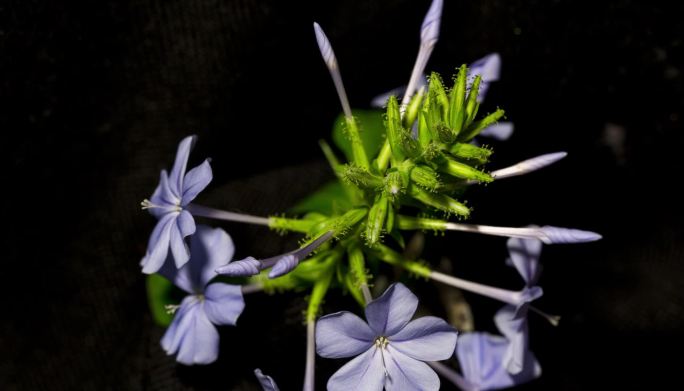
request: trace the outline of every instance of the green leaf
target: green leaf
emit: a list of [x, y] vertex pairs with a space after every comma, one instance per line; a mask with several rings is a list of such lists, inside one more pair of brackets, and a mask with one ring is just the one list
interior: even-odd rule
[[167, 312], [166, 305], [174, 305], [178, 304], [174, 294], [175, 287], [169, 280], [157, 274], [152, 274], [147, 276], [146, 281], [146, 287], [149, 307], [154, 320], [159, 326], [168, 327], [172, 321], [174, 316], [173, 314]]
[[352, 205], [342, 184], [338, 180], [327, 184], [318, 190], [297, 203], [297, 204], [289, 210], [293, 213], [298, 214], [316, 212], [331, 216], [335, 210], [346, 210], [351, 209]]
[[[372, 160], [378, 153], [385, 139], [385, 129], [383, 123], [383, 115], [382, 111], [374, 110], [355, 110], [352, 112], [360, 127], [359, 135], [367, 157]], [[338, 148], [344, 153], [348, 161], [353, 161], [352, 147], [350, 141], [345, 135], [345, 118], [341, 114], [335, 121], [332, 135], [333, 141]]]

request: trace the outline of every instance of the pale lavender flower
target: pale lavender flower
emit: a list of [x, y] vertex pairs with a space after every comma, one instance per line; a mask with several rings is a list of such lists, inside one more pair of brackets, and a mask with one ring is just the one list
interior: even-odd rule
[[195, 233], [196, 228], [193, 216], [186, 208], [189, 204], [212, 180], [212, 172], [208, 159], [198, 166], [186, 172], [187, 163], [190, 152], [197, 136], [189, 136], [182, 140], [179, 145], [174, 165], [169, 175], [165, 170], [161, 170], [160, 182], [149, 200], [144, 200], [141, 205], [159, 220], [150, 237], [146, 254], [141, 261], [143, 272], [148, 274], [156, 272], [161, 268], [170, 250], [177, 269], [181, 267], [188, 261], [190, 254], [185, 238]]
[[329, 391], [342, 390], [393, 390], [438, 390], [440, 385], [439, 379], [435, 373], [424, 361], [447, 360], [454, 352], [458, 333], [443, 320], [432, 316], [423, 317], [411, 321], [418, 304], [418, 298], [401, 283], [394, 283], [380, 297], [367, 305], [365, 312], [368, 323], [352, 313], [344, 311], [324, 316], [318, 320], [316, 328], [316, 346], [318, 355], [328, 358], [340, 358], [358, 356], [340, 368], [329, 380], [327, 386]]
[[501, 389], [521, 384], [537, 378], [541, 375], [541, 368], [537, 360], [530, 351], [526, 351], [525, 365], [521, 371], [515, 374], [508, 373], [504, 364], [504, 358], [507, 353], [510, 343], [506, 338], [486, 333], [475, 332], [461, 335], [456, 348], [456, 354], [465, 382], [461, 386], [466, 391], [481, 391]]
[[182, 268], [178, 269], [169, 261], [160, 269], [159, 273], [170, 280], [178, 287], [188, 293], [179, 306], [175, 307], [175, 316], [161, 341], [162, 346], [168, 355], [177, 354], [177, 361], [186, 365], [211, 363], [217, 359], [219, 348], [219, 335], [215, 325], [234, 325], [245, 306], [240, 286], [221, 283], [209, 283], [216, 274], [214, 270], [231, 259], [234, 253], [234, 245], [229, 235], [221, 229], [199, 225], [195, 234], [191, 237], [190, 250], [190, 259]]
[[271, 377], [263, 374], [260, 369], [255, 369], [254, 373], [259, 381], [264, 391], [279, 391], [279, 389], [277, 385]]

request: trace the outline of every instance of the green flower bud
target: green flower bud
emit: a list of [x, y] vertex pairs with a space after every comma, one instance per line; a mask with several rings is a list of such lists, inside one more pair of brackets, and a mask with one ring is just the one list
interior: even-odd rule
[[476, 180], [482, 182], [490, 182], [494, 180], [490, 175], [468, 165], [444, 156], [439, 167], [441, 171], [458, 178]]
[[489, 126], [495, 123], [504, 116], [505, 112], [501, 109], [497, 109], [495, 112], [488, 115], [484, 118], [478, 121], [474, 122], [464, 131], [459, 134], [458, 141], [463, 142], [467, 142], [471, 140], [476, 136], [484, 129]]
[[467, 68], [463, 64], [460, 68], [453, 87], [450, 94], [448, 125], [456, 135], [462, 130], [466, 114], [465, 100], [466, 88]]
[[411, 168], [410, 174], [410, 178], [412, 182], [432, 192], [437, 191], [441, 187], [441, 183], [439, 179], [438, 173], [428, 166], [422, 165], [417, 165]]
[[478, 98], [479, 88], [481, 81], [481, 75], [477, 75], [474, 80], [471, 87], [468, 97], [466, 105], [465, 114], [465, 121], [464, 128], [467, 128], [472, 122], [476, 116], [479, 108], [479, 103], [477, 99]]
[[360, 131], [358, 125], [356, 121], [353, 117], [345, 117], [345, 132], [350, 142], [352, 147], [353, 163], [361, 167], [368, 169], [370, 168], [369, 161], [366, 154], [360, 135]]
[[492, 153], [492, 150], [486, 148], [480, 147], [467, 143], [456, 143], [449, 148], [449, 152], [454, 156], [460, 158], [469, 160], [473, 160], [479, 164], [483, 164], [487, 162]]
[[369, 211], [364, 234], [367, 244], [371, 246], [377, 243], [381, 240], [387, 215], [388, 207], [388, 200], [387, 196], [380, 194]]
[[[385, 178], [384, 189], [384, 194], [389, 198], [394, 200], [402, 193], [403, 193], [408, 185], [408, 175], [403, 172], [395, 170], [387, 174]], [[401, 168], [411, 164], [408, 160], [407, 163], [403, 164]]]
[[340, 168], [341, 178], [344, 182], [359, 187], [360, 189], [375, 190], [380, 188], [383, 186], [383, 182], [382, 178], [373, 174], [366, 169], [355, 165], [345, 165]]
[[359, 286], [362, 284], [368, 284], [368, 272], [365, 266], [365, 261], [363, 252], [357, 242], [352, 242], [347, 250], [350, 268], [351, 273], [354, 279], [355, 285]]
[[448, 213], [453, 213], [464, 217], [468, 217], [470, 213], [470, 209], [463, 204], [445, 195], [441, 194], [432, 193], [417, 186], [409, 186], [410, 196], [424, 204]]
[[424, 230], [445, 231], [447, 222], [442, 220], [434, 219], [430, 219], [417, 217], [413, 217], [401, 215], [397, 215], [397, 224], [399, 229], [406, 230]]
[[397, 164], [402, 161], [407, 157], [416, 157], [420, 155], [420, 146], [416, 140], [412, 136], [410, 130], [406, 129], [402, 126], [401, 116], [397, 100], [393, 95], [388, 101], [387, 110], [387, 118], [386, 122], [387, 134], [394, 160], [392, 164]]
[[418, 116], [420, 111], [422, 102], [425, 95], [425, 91], [422, 87], [411, 99], [408, 105], [404, 114], [403, 124], [404, 128], [411, 129]]

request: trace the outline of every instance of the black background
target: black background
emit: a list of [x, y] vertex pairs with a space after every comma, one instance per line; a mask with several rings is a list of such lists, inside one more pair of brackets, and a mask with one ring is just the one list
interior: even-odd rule
[[[21, 1], [0, 2], [0, 121], [2, 153], [2, 320], [0, 324], [0, 388], [9, 390], [140, 389], [257, 389], [251, 370], [257, 366], [274, 376], [284, 390], [301, 388], [304, 353], [301, 295], [250, 295], [238, 328], [222, 328], [222, 354], [217, 364], [203, 368], [180, 368], [157, 346], [163, 330], [153, 324], [146, 308], [144, 281], [138, 266], [154, 221], [137, 206], [154, 189], [160, 169], [170, 166], [178, 141], [188, 133], [200, 135], [191, 163], [211, 155], [215, 181], [200, 199], [205, 203], [256, 214], [279, 213], [328, 177], [316, 140], [327, 136], [340, 105], [316, 47], [311, 24], [315, 19], [324, 27], [335, 49], [353, 107], [366, 107], [374, 95], [407, 82], [417, 49], [419, 26], [430, 2], [405, 0], [298, 2], [275, 1], [151, 0], [108, 2]], [[517, 128], [510, 141], [493, 145], [497, 153], [490, 167], [500, 167], [539, 153], [567, 150], [570, 157], [548, 170], [478, 189], [469, 198], [476, 211], [473, 221], [501, 225], [549, 224], [590, 229], [604, 234], [604, 241], [586, 245], [546, 248], [543, 308], [564, 315], [558, 329], [531, 318], [532, 347], [542, 363], [544, 375], [525, 389], [649, 389], [678, 379], [683, 322], [682, 309], [683, 247], [681, 174], [684, 41], [680, 6], [664, 6], [642, 1], [602, 1], [446, 1], [440, 40], [428, 68], [449, 75], [456, 66], [495, 51], [503, 57], [502, 81], [492, 86], [484, 111], [502, 106]], [[494, 284], [516, 281], [503, 266], [506, 241], [453, 233], [440, 240], [465, 277]], [[262, 229], [226, 224], [238, 245], [237, 256], [272, 254], [295, 242]], [[469, 295], [479, 327], [489, 331], [497, 304]], [[318, 358], [318, 388], [343, 363]], [[348, 298], [328, 299], [326, 312], [356, 308]], [[626, 136], [618, 147], [606, 141], [606, 129]]]

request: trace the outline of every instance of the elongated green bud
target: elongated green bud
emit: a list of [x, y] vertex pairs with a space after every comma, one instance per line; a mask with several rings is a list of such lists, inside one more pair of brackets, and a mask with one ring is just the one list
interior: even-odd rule
[[372, 249], [374, 255], [381, 260], [395, 266], [401, 267], [417, 275], [424, 277], [429, 277], [431, 273], [429, 266], [422, 262], [413, 261], [405, 259], [403, 256], [390, 248], [381, 244], [377, 244]]
[[444, 119], [447, 115], [449, 106], [449, 101], [439, 74], [434, 72], [430, 75], [429, 82], [428, 90], [429, 98], [433, 98], [432, 110], [439, 110], [440, 117]]
[[417, 186], [410, 186], [409, 188], [411, 196], [424, 204], [448, 213], [453, 213], [461, 216], [468, 217], [470, 213], [470, 209], [463, 204], [445, 195], [441, 194], [432, 193]]
[[476, 116], [479, 108], [478, 96], [479, 92], [479, 88], [481, 81], [481, 75], [477, 75], [474, 80], [471, 87], [467, 100], [465, 112], [465, 122], [464, 127], [467, 128], [472, 122]]
[[294, 219], [274, 216], [269, 218], [269, 227], [275, 230], [287, 232], [287, 231], [294, 232], [308, 233], [317, 221], [298, 219]]
[[407, 216], [403, 215], [397, 215], [396, 218], [398, 228], [404, 230], [424, 230], [445, 231], [447, 226], [447, 222], [442, 220]]
[[335, 219], [333, 225], [334, 236], [336, 237], [345, 236], [349, 229], [361, 221], [368, 213], [368, 209], [364, 207], [365, 208], [356, 208], [351, 210], [347, 212], [343, 215]]
[[364, 233], [367, 245], [371, 246], [377, 243], [381, 240], [387, 215], [388, 207], [388, 199], [386, 195], [380, 194], [371, 208], [368, 214], [365, 232]]
[[440, 167], [441, 171], [455, 177], [465, 179], [476, 180], [482, 182], [489, 182], [493, 181], [492, 176], [468, 165], [449, 158], [445, 156]]
[[473, 160], [480, 164], [483, 164], [487, 162], [492, 153], [492, 150], [485, 148], [480, 147], [467, 143], [456, 143], [449, 148], [449, 152], [454, 156], [460, 158], [469, 160]]
[[404, 152], [402, 146], [402, 137], [403, 130], [400, 111], [396, 97], [392, 96], [388, 100], [386, 113], [387, 113], [386, 125], [387, 133], [387, 139], [389, 142], [392, 154], [395, 160], [400, 161], [404, 160], [405, 158]]
[[357, 165], [364, 168], [368, 169], [370, 168], [369, 161], [366, 154], [362, 141], [360, 137], [360, 133], [358, 125], [355, 119], [352, 117], [345, 116], [345, 121], [346, 125], [345, 132], [349, 139], [351, 144], [353, 157], [353, 162]]
[[428, 190], [433, 192], [438, 190], [442, 185], [439, 179], [438, 173], [428, 166], [420, 165], [416, 165], [411, 169], [410, 174], [410, 178], [412, 182]]
[[505, 115], [505, 111], [501, 109], [497, 109], [496, 111], [488, 115], [484, 118], [478, 121], [472, 123], [465, 131], [461, 132], [458, 137], [458, 141], [467, 142], [471, 140], [476, 136], [484, 129], [495, 123]]
[[402, 126], [401, 116], [397, 100], [393, 95], [388, 101], [387, 110], [387, 119], [386, 124], [387, 130], [387, 134], [395, 164], [404, 160], [407, 156], [412, 157], [417, 157], [420, 153], [420, 147], [417, 141], [413, 138], [410, 130], [406, 129]]
[[384, 194], [390, 198], [395, 199], [399, 194], [403, 193], [408, 185], [407, 177], [398, 171], [392, 171], [387, 174], [385, 178], [384, 189]]
[[421, 88], [411, 99], [409, 105], [408, 105], [404, 114], [403, 123], [404, 128], [411, 129], [419, 114], [424, 96], [425, 96], [425, 89]]
[[355, 165], [345, 165], [340, 168], [341, 178], [345, 183], [351, 184], [363, 189], [374, 190], [383, 187], [383, 179], [380, 177], [373, 174], [366, 169]]
[[306, 312], [306, 321], [311, 322], [315, 321], [320, 309], [331, 282], [333, 274], [332, 269], [327, 273], [323, 274], [320, 279], [315, 282], [310, 296]]
[[432, 133], [429, 128], [428, 123], [425, 112], [421, 111], [419, 115], [418, 121], [418, 140], [420, 144], [423, 149], [429, 144], [432, 139]]
[[466, 82], [467, 74], [465, 65], [462, 65], [460, 68], [450, 95], [449, 118], [449, 125], [455, 134], [458, 134], [462, 130], [466, 114], [465, 100], [466, 88]]
[[354, 278], [355, 285], [359, 286], [362, 284], [368, 284], [368, 272], [366, 269], [364, 255], [357, 241], [353, 241], [348, 248], [348, 256], [350, 268], [351, 273]]

